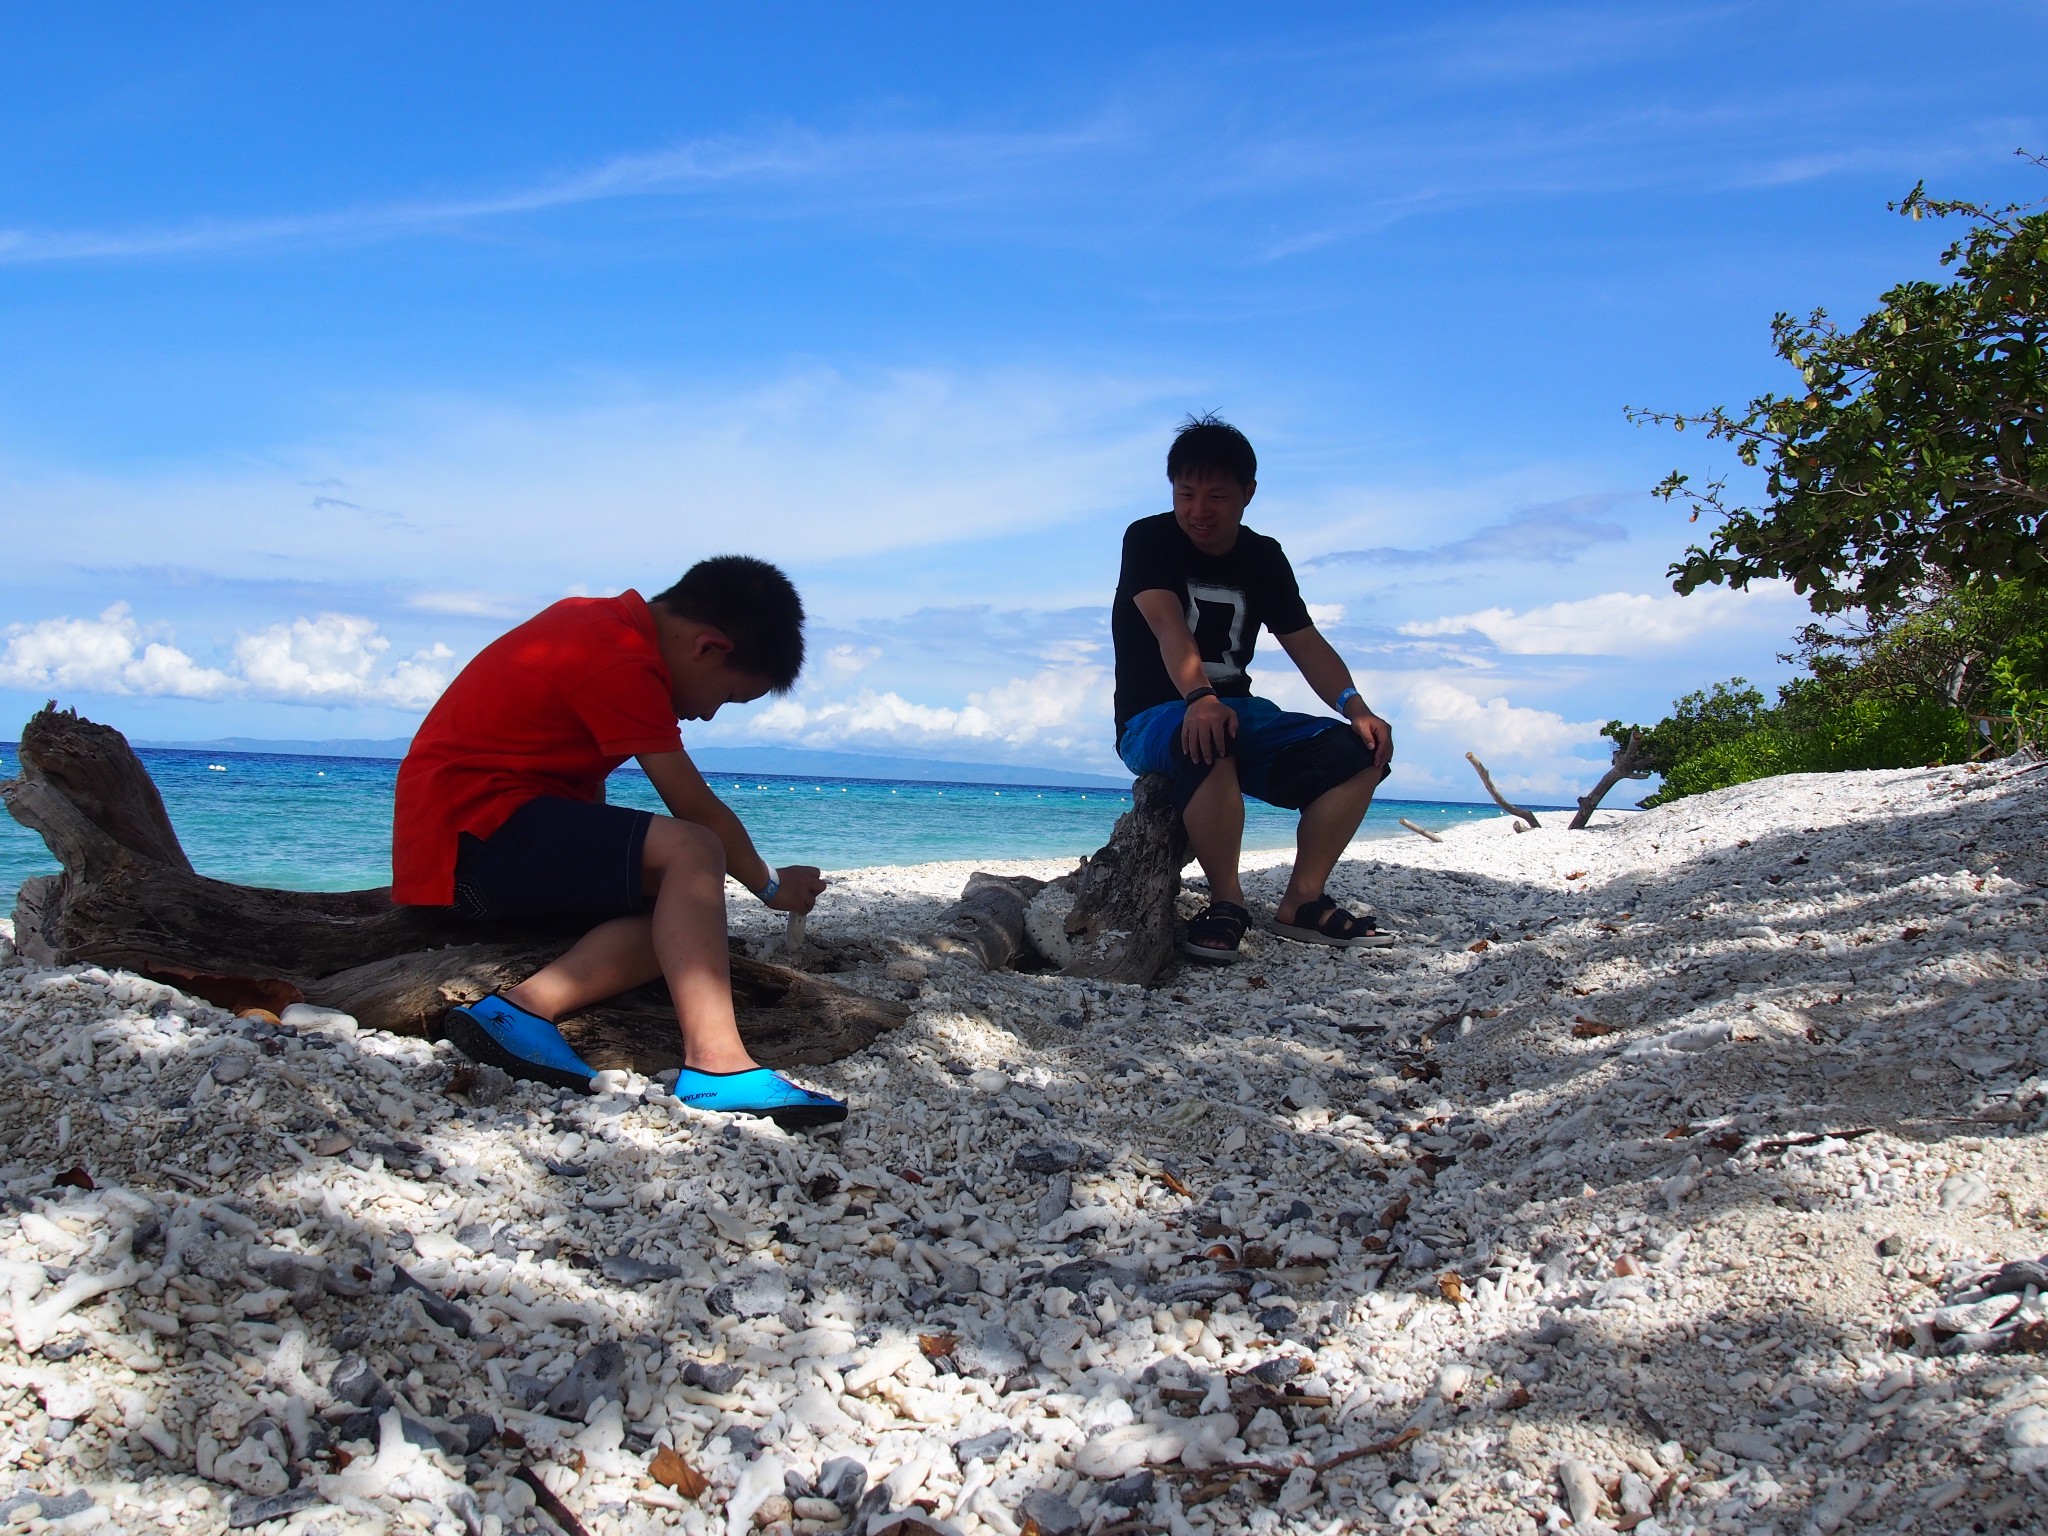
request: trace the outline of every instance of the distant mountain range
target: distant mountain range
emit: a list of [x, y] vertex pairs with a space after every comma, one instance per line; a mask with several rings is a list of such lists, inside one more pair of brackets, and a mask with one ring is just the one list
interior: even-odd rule
[[[691, 748], [690, 757], [709, 774], [749, 773], [820, 778], [847, 778], [1022, 785], [1128, 788], [1129, 776], [1115, 777], [1042, 766], [1019, 766], [771, 746]], [[282, 740], [231, 737], [196, 741], [137, 741], [135, 745], [144, 748], [298, 756], [402, 758], [410, 743], [410, 738], [366, 739]]]

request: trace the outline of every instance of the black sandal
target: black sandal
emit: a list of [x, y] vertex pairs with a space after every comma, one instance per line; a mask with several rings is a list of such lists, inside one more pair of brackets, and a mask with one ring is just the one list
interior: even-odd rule
[[1359, 947], [1387, 947], [1395, 942], [1393, 935], [1380, 933], [1372, 914], [1356, 915], [1338, 906], [1331, 897], [1324, 895], [1299, 906], [1292, 921], [1284, 924], [1276, 916], [1264, 925], [1271, 933], [1294, 941], [1342, 948]]
[[[1212, 964], [1231, 964], [1239, 959], [1239, 946], [1250, 922], [1250, 914], [1240, 905], [1223, 901], [1213, 901], [1188, 922], [1182, 948], [1186, 956]], [[1204, 939], [1222, 941], [1204, 944]]]

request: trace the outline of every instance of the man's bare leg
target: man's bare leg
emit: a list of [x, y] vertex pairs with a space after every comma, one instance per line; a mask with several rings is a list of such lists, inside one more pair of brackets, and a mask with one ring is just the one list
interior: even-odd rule
[[1244, 897], [1238, 873], [1245, 816], [1235, 760], [1226, 756], [1217, 762], [1182, 814], [1190, 848], [1209, 882], [1211, 900], [1243, 905]]
[[1379, 774], [1376, 770], [1364, 770], [1320, 796], [1305, 807], [1298, 822], [1296, 858], [1289, 882], [1276, 908], [1276, 921], [1291, 923], [1300, 906], [1322, 895], [1329, 876], [1363, 820], [1377, 786]]
[[710, 830], [666, 816], [650, 823], [643, 854], [643, 884], [656, 899], [652, 915], [615, 918], [589, 931], [565, 954], [504, 995], [516, 1005], [550, 1021], [659, 977], [666, 978], [676, 1005], [687, 1064], [696, 1070], [719, 1073], [746, 1070], [757, 1065], [740, 1042], [733, 1009], [728, 958], [723, 851]]

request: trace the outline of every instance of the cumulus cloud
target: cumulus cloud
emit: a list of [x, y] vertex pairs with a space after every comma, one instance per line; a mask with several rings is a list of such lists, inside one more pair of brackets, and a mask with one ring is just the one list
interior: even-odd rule
[[1013, 750], [1051, 751], [1085, 757], [1090, 763], [1106, 758], [1111, 684], [1107, 668], [1085, 664], [1045, 668], [969, 694], [964, 705], [918, 703], [893, 689], [864, 688], [850, 694], [783, 698], [745, 716], [728, 728], [748, 737], [813, 747], [971, 751], [990, 756]]
[[1572, 722], [1555, 712], [1513, 704], [1501, 694], [1484, 698], [1461, 686], [1438, 678], [1426, 677], [1411, 681], [1406, 687], [1401, 721], [1424, 731], [1439, 733], [1456, 732], [1464, 750], [1521, 758], [1552, 757], [1598, 738], [1599, 722]]
[[168, 641], [147, 640], [126, 603], [116, 603], [94, 620], [63, 617], [10, 627], [0, 659], [0, 686], [33, 690], [196, 699], [235, 697], [324, 705], [382, 705], [422, 710], [436, 699], [452, 677], [454, 653], [439, 643], [393, 664], [386, 662], [391, 643], [369, 619], [332, 613], [275, 624], [237, 639], [229, 668], [205, 666]]
[[1785, 610], [1796, 602], [1786, 585], [1770, 582], [1741, 592], [1711, 587], [1684, 597], [1613, 592], [1521, 610], [1499, 607], [1400, 625], [1400, 633], [1415, 638], [1477, 633], [1507, 654], [1631, 656], [1645, 649], [1682, 647], [1723, 630], [1766, 622], [1777, 628], [1785, 622]]
[[882, 656], [878, 647], [842, 644], [829, 648], [818, 660], [824, 671], [835, 677], [851, 677], [871, 667]]
[[333, 613], [273, 625], [237, 641], [234, 654], [244, 685], [250, 693], [286, 701], [326, 704], [377, 704], [423, 709], [433, 702], [450, 681], [453, 652], [439, 643], [383, 671], [380, 667], [391, 645], [370, 619]]
[[93, 693], [171, 695], [193, 698], [213, 698], [234, 690], [235, 680], [220, 670], [203, 667], [181, 650], [160, 641], [146, 641], [127, 604], [117, 603], [104, 610], [97, 619], [56, 618], [8, 628], [5, 651], [0, 653], [0, 686]]

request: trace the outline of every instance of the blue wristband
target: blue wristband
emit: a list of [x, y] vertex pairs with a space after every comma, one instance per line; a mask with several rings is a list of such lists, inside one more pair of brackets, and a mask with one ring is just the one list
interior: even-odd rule
[[1353, 699], [1363, 699], [1355, 687], [1347, 687], [1340, 695], [1336, 703], [1336, 707], [1339, 713], [1343, 715], [1347, 702]]
[[756, 893], [758, 899], [765, 904], [773, 901], [779, 892], [780, 887], [779, 876], [771, 870], [770, 879], [764, 887]]

